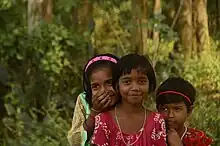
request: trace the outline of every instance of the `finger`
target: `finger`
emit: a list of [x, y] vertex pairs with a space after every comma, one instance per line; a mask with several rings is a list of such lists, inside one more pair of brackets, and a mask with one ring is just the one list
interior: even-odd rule
[[98, 99], [98, 97], [103, 95], [105, 92], [102, 92], [100, 91], [98, 92], [94, 95], [93, 96], [94, 99]]
[[[104, 92], [100, 94], [98, 93], [92, 97], [92, 101], [94, 104], [94, 102], [98, 103], [100, 100], [99, 99], [100, 95], [102, 97], [104, 95], [105, 97], [105, 92]], [[101, 99], [102, 99], [103, 98], [101, 98]]]
[[110, 96], [108, 94], [107, 97], [106, 95], [104, 99], [103, 97], [103, 99], [99, 101], [100, 105], [102, 105], [102, 106], [106, 104], [110, 98]]
[[99, 109], [100, 105], [99, 106], [100, 100], [99, 102], [98, 98], [93, 97], [92, 100], [93, 107], [94, 107], [98, 109]]
[[111, 101], [111, 99], [109, 99], [105, 105], [104, 104], [103, 109], [105, 109], [110, 105]]
[[102, 110], [106, 108], [111, 101], [109, 94], [108, 96], [107, 96], [103, 99], [101, 101], [97, 100], [94, 100], [94, 102], [93, 106], [102, 111]]
[[105, 93], [98, 97], [98, 99], [100, 102], [104, 99], [108, 97], [106, 96], [110, 96], [109, 95], [106, 91]]
[[98, 104], [101, 105], [99, 104], [103, 105], [107, 102], [110, 97], [111, 96], [107, 95], [104, 93], [103, 95], [98, 98], [97, 98], [92, 101], [96, 104]]

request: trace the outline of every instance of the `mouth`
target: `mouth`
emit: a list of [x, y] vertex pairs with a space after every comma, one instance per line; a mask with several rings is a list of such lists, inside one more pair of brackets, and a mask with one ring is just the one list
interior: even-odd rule
[[131, 94], [130, 96], [134, 98], [139, 98], [143, 96], [140, 94]]
[[166, 121], [166, 126], [169, 128], [175, 128], [176, 126], [176, 125], [175, 121]]
[[132, 95], [129, 97], [136, 98], [141, 98], [143, 96], [137, 95]]
[[142, 94], [140, 93], [131, 93], [130, 96], [142, 96]]

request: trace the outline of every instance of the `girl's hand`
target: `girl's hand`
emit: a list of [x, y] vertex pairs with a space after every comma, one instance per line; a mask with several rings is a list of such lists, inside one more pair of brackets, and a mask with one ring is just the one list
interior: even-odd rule
[[183, 144], [177, 132], [173, 129], [169, 129], [167, 133], [167, 138], [169, 146], [183, 146]]
[[105, 110], [107, 108], [108, 108], [111, 102], [111, 99], [108, 92], [104, 92], [101, 94], [97, 94], [92, 97], [92, 101], [93, 107], [92, 106], [93, 111], [97, 112], [101, 112]]

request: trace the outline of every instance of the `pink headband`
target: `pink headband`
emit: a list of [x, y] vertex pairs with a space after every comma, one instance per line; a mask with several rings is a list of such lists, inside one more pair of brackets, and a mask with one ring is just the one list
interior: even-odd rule
[[103, 60], [109, 61], [115, 63], [117, 63], [116, 59], [113, 58], [108, 56], [100, 56], [96, 57], [89, 61], [87, 65], [86, 64], [85, 72], [91, 64], [98, 61]]
[[165, 92], [161, 92], [157, 95], [159, 96], [163, 94], [170, 94], [168, 93], [172, 94], [175, 94], [183, 96], [191, 105], [191, 101], [189, 97], [179, 92], [173, 91], [163, 91]]

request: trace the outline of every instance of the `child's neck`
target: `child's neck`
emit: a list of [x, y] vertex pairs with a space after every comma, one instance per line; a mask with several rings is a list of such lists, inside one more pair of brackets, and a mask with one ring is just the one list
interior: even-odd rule
[[186, 130], [184, 125], [180, 127], [181, 128], [176, 129], [176, 131], [181, 139], [181, 137], [182, 137], [185, 131]]
[[127, 103], [128, 102], [124, 102], [120, 104], [119, 107], [119, 108], [125, 112], [125, 113], [130, 114], [134, 114], [139, 113], [144, 111], [144, 106], [143, 108], [142, 104], [135, 104], [135, 105]]

